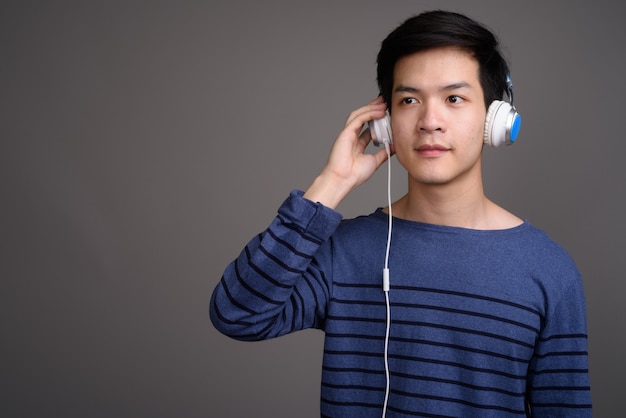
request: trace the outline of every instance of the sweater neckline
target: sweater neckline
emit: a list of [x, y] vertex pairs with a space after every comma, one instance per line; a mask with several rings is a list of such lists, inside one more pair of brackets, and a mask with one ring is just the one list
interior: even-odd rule
[[[423, 230], [429, 230], [434, 232], [464, 234], [502, 234], [522, 232], [530, 227], [529, 223], [526, 219], [519, 225], [510, 228], [500, 229], [474, 229], [465, 227], [441, 225], [409, 220], [393, 216], [392, 218], [395, 225]], [[388, 220], [388, 214], [384, 212], [382, 207], [378, 207], [372, 215], [379, 219]]]

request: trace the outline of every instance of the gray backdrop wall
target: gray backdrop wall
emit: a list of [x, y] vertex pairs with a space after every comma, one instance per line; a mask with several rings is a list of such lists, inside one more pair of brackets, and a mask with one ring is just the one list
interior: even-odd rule
[[[207, 314], [210, 293], [226, 265], [254, 234], [264, 229], [291, 188], [306, 188], [325, 162], [330, 146], [350, 111], [375, 97], [375, 55], [383, 37], [407, 16], [435, 7], [464, 12], [486, 24], [498, 34], [511, 61], [517, 108], [525, 118], [521, 138], [513, 148], [485, 151], [486, 192], [502, 205], [547, 231], [573, 255], [583, 273], [588, 302], [591, 371], [596, 417], [620, 416], [626, 370], [624, 251], [624, 100], [626, 96], [624, 3], [612, 0], [580, 1], [206, 1], [4, 1], [0, 3], [0, 280], [1, 362], [0, 415], [7, 417], [59, 416], [66, 417], [317, 417], [323, 333], [313, 330], [262, 343], [241, 343], [224, 338], [211, 327]], [[386, 202], [384, 169], [339, 208], [346, 217], [367, 213]], [[398, 164], [394, 166], [393, 197], [401, 196], [406, 182]]]

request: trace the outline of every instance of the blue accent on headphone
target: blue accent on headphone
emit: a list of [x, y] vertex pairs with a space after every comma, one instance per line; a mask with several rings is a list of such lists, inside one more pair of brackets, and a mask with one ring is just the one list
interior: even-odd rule
[[510, 137], [511, 142], [515, 142], [519, 133], [521, 126], [521, 117], [518, 113], [515, 117], [511, 128]]
[[518, 113], [513, 120], [513, 126], [511, 126], [511, 142], [515, 142], [519, 133], [519, 131], [522, 126], [522, 118]]

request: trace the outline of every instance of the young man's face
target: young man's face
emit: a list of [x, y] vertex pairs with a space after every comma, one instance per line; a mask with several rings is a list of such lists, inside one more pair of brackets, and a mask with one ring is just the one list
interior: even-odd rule
[[391, 115], [394, 147], [398, 159], [408, 172], [410, 183], [435, 185], [450, 184], [461, 181], [467, 181], [469, 185], [481, 183], [480, 163], [486, 110], [479, 75], [479, 64], [469, 53], [459, 49], [449, 47], [423, 51], [404, 57], [397, 61], [394, 71], [394, 81], [391, 99]]

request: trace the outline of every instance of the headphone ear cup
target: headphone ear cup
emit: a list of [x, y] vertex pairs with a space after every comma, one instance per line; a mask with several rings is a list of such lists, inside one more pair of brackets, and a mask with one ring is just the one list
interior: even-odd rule
[[498, 147], [504, 145], [511, 145], [517, 138], [521, 124], [521, 117], [510, 103], [496, 100], [492, 102], [488, 109], [485, 124], [483, 142], [490, 146]]
[[393, 142], [390, 118], [389, 113], [386, 113], [384, 118], [372, 120], [369, 124], [372, 141], [375, 146], [379, 146], [385, 144], [392, 144]]

